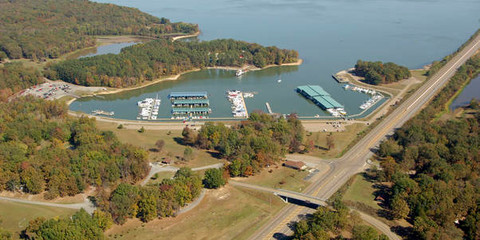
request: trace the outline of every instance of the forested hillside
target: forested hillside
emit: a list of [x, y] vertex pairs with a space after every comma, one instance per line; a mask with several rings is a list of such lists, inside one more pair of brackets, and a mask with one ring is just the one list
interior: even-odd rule
[[198, 31], [198, 26], [184, 23], [171, 23], [168, 19], [155, 17], [133, 8], [123, 7], [111, 4], [104, 4], [81, 0], [0, 0], [0, 57], [5, 53], [10, 59], [27, 58], [33, 59], [48, 58], [56, 58], [63, 54], [95, 44], [95, 39], [92, 35], [130, 35], [157, 36], [174, 33], [186, 34]]
[[245, 64], [249, 64], [261, 67], [272, 64], [292, 63], [298, 61], [298, 52], [291, 50], [279, 49], [275, 47], [265, 47], [255, 44], [231, 40], [195, 41], [185, 42], [179, 41], [157, 40], [124, 48], [119, 55], [110, 54], [64, 61], [54, 65], [44, 74], [51, 79], [60, 79], [67, 82], [89, 86], [99, 86], [122, 87], [130, 86], [165, 76], [178, 74], [192, 69], [219, 66], [241, 66]]
[[476, 55], [469, 60], [458, 71], [443, 90], [436, 96], [432, 103], [395, 133], [394, 138], [382, 143], [378, 153], [382, 160], [381, 164], [383, 170], [378, 173], [378, 181], [391, 181], [394, 186], [386, 189], [387, 203], [394, 218], [404, 218], [414, 225], [414, 235], [409, 237], [413, 239], [479, 239], [480, 235], [480, 151], [480, 117], [478, 103], [473, 101], [470, 107], [476, 113], [443, 120], [436, 119], [437, 114], [443, 110], [446, 103], [463, 85], [467, 81], [480, 73], [480, 56]]
[[370, 62], [366, 61], [358, 60], [355, 66], [355, 73], [357, 76], [364, 77], [367, 83], [375, 85], [396, 82], [411, 77], [411, 74], [408, 68], [389, 62], [388, 63], [376, 62]]
[[22, 63], [7, 63], [3, 65], [0, 65], [0, 102], [6, 101], [8, 97], [17, 92], [21, 90], [29, 87], [43, 82], [43, 75], [37, 70], [32, 67], [24, 67]]
[[96, 186], [107, 187], [116, 183], [120, 180], [133, 183], [145, 177], [149, 169], [146, 150], [120, 143], [112, 132], [101, 132], [95, 128], [95, 120], [84, 117], [74, 119], [67, 117], [67, 106], [63, 103], [38, 99], [30, 97], [17, 99], [7, 103], [0, 103], [0, 191], [22, 191], [27, 193], [36, 194], [46, 191], [45, 198], [51, 199], [60, 196], [74, 195], [79, 193], [89, 186]]

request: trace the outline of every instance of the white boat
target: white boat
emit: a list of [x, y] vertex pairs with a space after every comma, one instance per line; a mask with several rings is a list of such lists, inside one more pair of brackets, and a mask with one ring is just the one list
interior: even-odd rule
[[281, 83], [283, 81], [280, 79], [276, 81], [279, 83]]
[[240, 70], [237, 70], [235, 75], [238, 77], [239, 77], [245, 74], [247, 72], [242, 69], [238, 69]]

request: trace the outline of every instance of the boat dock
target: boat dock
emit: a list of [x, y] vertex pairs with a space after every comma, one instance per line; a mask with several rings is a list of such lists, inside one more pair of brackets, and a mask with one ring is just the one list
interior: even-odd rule
[[331, 114], [336, 117], [340, 117], [347, 114], [344, 110], [344, 106], [339, 103], [331, 97], [329, 93], [327, 93], [324, 89], [317, 85], [305, 85], [297, 87], [297, 92], [304, 96], [306, 98], [310, 100], [322, 109], [327, 111]]
[[233, 117], [240, 118], [248, 118], [249, 116], [246, 105], [244, 97], [244, 95], [241, 91], [235, 90], [231, 90], [227, 91], [227, 98], [232, 104], [232, 111]]
[[210, 102], [208, 98], [208, 93], [205, 91], [198, 92], [170, 92], [169, 99], [171, 100], [172, 110], [171, 112], [173, 116], [172, 119], [181, 119], [190, 118], [199, 119], [208, 118], [207, 115], [211, 113]]
[[95, 115], [99, 115], [112, 116], [114, 115], [114, 112], [113, 111], [109, 112], [101, 110], [95, 110], [91, 112], [93, 113], [91, 114]]
[[269, 114], [273, 114], [273, 112], [269, 103], [270, 102], [266, 102], [266, 107]]

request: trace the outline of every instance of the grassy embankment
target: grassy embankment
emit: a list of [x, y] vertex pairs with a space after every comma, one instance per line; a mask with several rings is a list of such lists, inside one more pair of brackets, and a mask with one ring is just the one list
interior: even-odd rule
[[56, 217], [67, 217], [71, 215], [77, 211], [73, 209], [57, 208], [43, 206], [12, 202], [0, 200], [0, 216], [3, 221], [0, 226], [13, 233], [15, 239], [17, 239], [21, 231], [25, 229], [30, 221], [38, 217], [44, 217], [48, 219]]
[[267, 221], [286, 204], [272, 194], [258, 192], [236, 187], [228, 186], [221, 189], [207, 192], [205, 199], [194, 209], [186, 213], [173, 218], [161, 219], [157, 219], [145, 224], [142, 223], [138, 220], [129, 220], [125, 225], [119, 226], [115, 226], [111, 229], [107, 231], [108, 236], [114, 239], [158, 239], [159, 236], [163, 239], [246, 239]]
[[[210, 152], [203, 150], [193, 148], [193, 159], [188, 161], [182, 161], [183, 153], [186, 147], [179, 143], [182, 138], [181, 134], [182, 130], [146, 130], [145, 132], [141, 133], [134, 129], [118, 129], [118, 124], [97, 121], [97, 127], [101, 130], [113, 131], [123, 143], [127, 143], [144, 148], [150, 152], [149, 157], [152, 162], [160, 161], [165, 157], [175, 161], [173, 165], [179, 167], [191, 167], [191, 168], [204, 166], [218, 163], [222, 161], [214, 156]], [[161, 152], [155, 152], [155, 144], [157, 140], [164, 140], [165, 144]]]

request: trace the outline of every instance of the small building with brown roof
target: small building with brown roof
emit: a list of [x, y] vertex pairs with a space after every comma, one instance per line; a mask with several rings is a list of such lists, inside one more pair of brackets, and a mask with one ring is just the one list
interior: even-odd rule
[[305, 163], [301, 161], [292, 161], [288, 160], [283, 163], [283, 166], [292, 168], [298, 170], [305, 170], [307, 167]]

